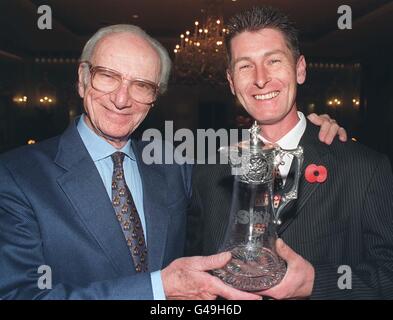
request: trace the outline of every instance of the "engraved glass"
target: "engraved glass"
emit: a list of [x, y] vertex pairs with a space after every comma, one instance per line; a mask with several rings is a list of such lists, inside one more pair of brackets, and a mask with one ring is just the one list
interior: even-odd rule
[[[230, 251], [233, 257], [228, 264], [220, 269], [215, 269], [212, 273], [228, 284], [238, 289], [246, 291], [261, 291], [274, 286], [280, 282], [286, 273], [286, 264], [277, 254], [275, 248], [277, 237], [276, 227], [281, 223], [281, 213], [285, 206], [291, 201], [297, 198], [297, 192], [303, 158], [303, 151], [302, 147], [292, 150], [284, 150], [275, 145], [264, 145], [259, 137], [259, 126], [255, 123], [250, 130], [250, 140], [228, 148], [222, 148], [220, 152], [227, 152], [234, 176], [234, 184], [229, 223], [224, 241], [219, 252]], [[296, 165], [296, 170], [293, 184], [290, 190], [281, 196], [281, 202], [276, 210], [273, 205], [273, 186], [275, 174], [285, 155], [292, 155]]]

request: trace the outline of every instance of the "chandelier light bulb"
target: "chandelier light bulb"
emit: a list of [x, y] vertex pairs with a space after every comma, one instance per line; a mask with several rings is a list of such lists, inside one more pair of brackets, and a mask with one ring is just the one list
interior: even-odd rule
[[[225, 59], [224, 54], [219, 46], [223, 46], [223, 41], [224, 35], [227, 29], [222, 18], [207, 16], [205, 22], [194, 20], [193, 32], [187, 31], [180, 35], [181, 41], [173, 49], [176, 56], [175, 63], [175, 72], [180, 79], [190, 81], [199, 81], [203, 79], [213, 82], [217, 81], [222, 82], [222, 74], [225, 67], [224, 63]], [[204, 63], [206, 63], [205, 70], [201, 74], [201, 57], [207, 58]]]

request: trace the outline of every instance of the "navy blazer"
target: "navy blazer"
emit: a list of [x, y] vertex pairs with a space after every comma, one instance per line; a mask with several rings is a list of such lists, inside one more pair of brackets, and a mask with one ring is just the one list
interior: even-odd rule
[[[123, 234], [100, 176], [80, 137], [74, 122], [62, 135], [36, 145], [26, 146], [0, 156], [0, 299], [153, 299], [150, 273], [137, 274]], [[143, 143], [132, 141], [142, 181], [146, 222], [149, 266], [151, 272], [159, 270], [184, 253], [186, 212], [191, 192], [191, 170], [189, 166], [171, 165], [145, 165], [141, 159]], [[42, 290], [37, 286], [41, 275], [37, 269], [42, 265], [50, 266], [52, 275], [52, 290]]]

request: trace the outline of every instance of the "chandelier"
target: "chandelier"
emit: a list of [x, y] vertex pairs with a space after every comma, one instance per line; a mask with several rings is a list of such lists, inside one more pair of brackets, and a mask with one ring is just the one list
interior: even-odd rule
[[225, 77], [226, 59], [224, 37], [228, 31], [225, 26], [223, 20], [222, 15], [208, 15], [203, 23], [196, 21], [194, 23], [194, 32], [188, 31], [180, 35], [180, 43], [177, 44], [174, 50], [175, 55], [174, 68], [174, 73], [175, 81], [181, 83], [190, 84], [207, 83], [217, 85], [226, 83]]

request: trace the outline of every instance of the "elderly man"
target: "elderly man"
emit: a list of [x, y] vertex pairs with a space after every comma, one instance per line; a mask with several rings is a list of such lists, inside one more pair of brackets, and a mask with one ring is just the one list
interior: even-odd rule
[[[246, 110], [261, 126], [261, 134], [264, 141], [276, 143], [285, 149], [292, 149], [300, 145], [304, 148], [303, 176], [300, 182], [298, 199], [295, 204], [284, 210], [283, 222], [278, 229], [279, 235], [287, 244], [280, 239], [277, 243], [277, 252], [287, 263], [287, 273], [280, 284], [259, 294], [279, 299], [299, 298], [336, 299], [340, 298], [393, 298], [393, 178], [388, 158], [357, 143], [342, 143], [335, 141], [330, 147], [318, 141], [316, 128], [297, 110], [296, 95], [297, 84], [303, 84], [306, 78], [306, 64], [304, 56], [300, 54], [296, 30], [284, 14], [274, 8], [260, 7], [238, 14], [229, 23], [229, 33], [227, 41], [229, 65], [227, 74], [231, 89]], [[202, 165], [195, 168], [193, 178], [193, 202], [189, 225], [188, 254], [210, 254], [218, 251], [224, 239], [230, 209], [232, 184], [230, 167], [223, 165]], [[305, 169], [313, 164], [326, 168], [327, 178], [314, 179]], [[283, 190], [290, 190], [291, 163], [287, 161], [280, 169], [281, 177], [288, 178]], [[341, 286], [339, 281], [345, 270], [345, 277]]]
[[129, 137], [144, 119], [159, 93], [165, 91], [170, 69], [170, 60], [166, 51], [160, 44], [136, 26], [117, 25], [101, 29], [88, 41], [83, 51], [79, 68], [79, 93], [83, 100], [85, 114], [78, 118], [62, 135], [33, 146], [22, 147], [0, 157], [0, 299], [145, 299], [196, 298], [211, 299], [219, 295], [229, 299], [259, 299], [257, 295], [242, 292], [229, 287], [205, 271], [223, 266], [230, 258], [229, 253], [206, 257], [179, 258], [184, 254], [186, 210], [191, 193], [190, 178], [190, 167], [177, 165], [145, 165], [141, 157], [143, 144]]

